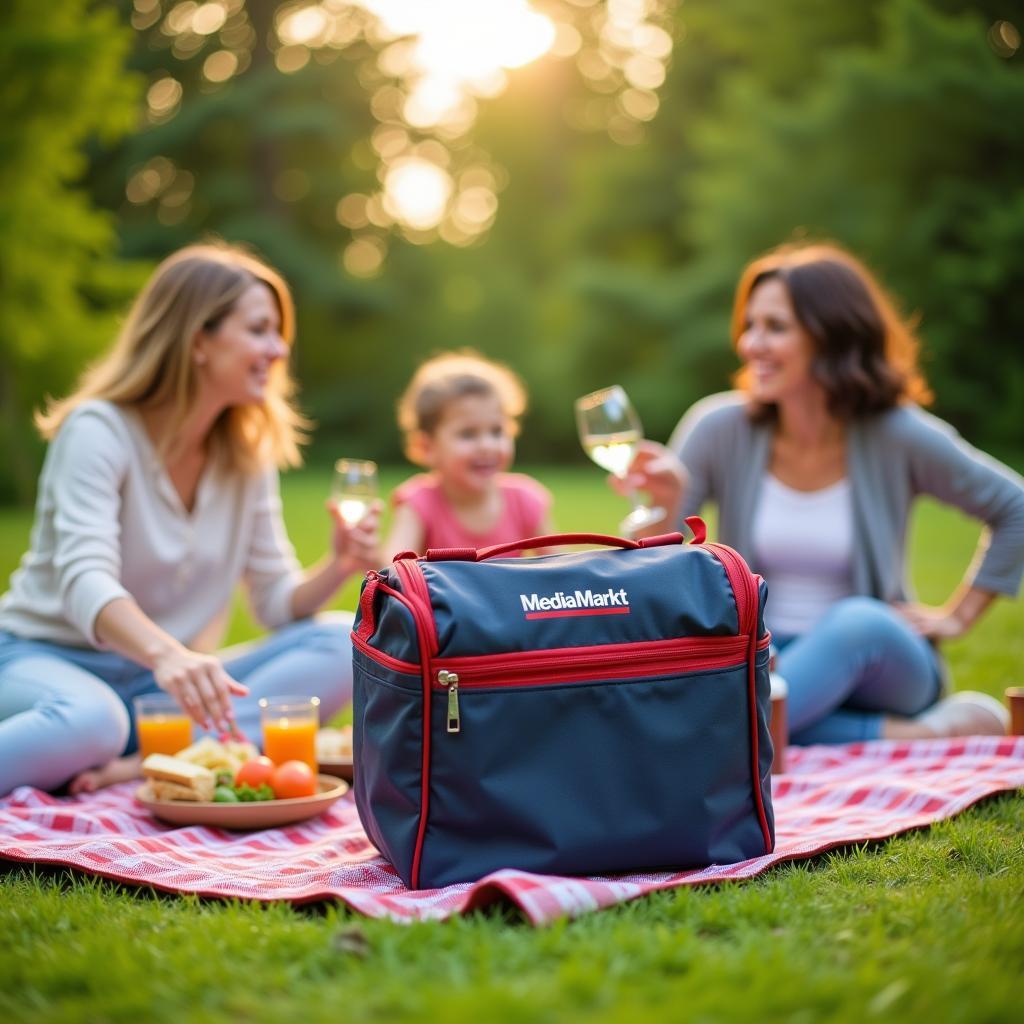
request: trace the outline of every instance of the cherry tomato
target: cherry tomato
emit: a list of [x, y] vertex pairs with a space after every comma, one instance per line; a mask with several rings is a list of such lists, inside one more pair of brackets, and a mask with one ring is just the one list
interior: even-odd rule
[[275, 769], [270, 780], [270, 784], [276, 798], [283, 799], [313, 796], [317, 791], [317, 778], [306, 762], [291, 760], [283, 763]]
[[244, 763], [239, 769], [235, 777], [235, 785], [247, 785], [255, 789], [264, 784], [269, 784], [274, 773], [276, 767], [273, 761], [265, 756], [260, 756]]

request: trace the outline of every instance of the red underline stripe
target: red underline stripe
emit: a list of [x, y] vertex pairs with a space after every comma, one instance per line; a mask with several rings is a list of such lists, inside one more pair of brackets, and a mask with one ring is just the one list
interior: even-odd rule
[[627, 607], [612, 607], [614, 608], [575, 609], [528, 613], [524, 616], [527, 620], [560, 617], [570, 617], [590, 615], [629, 614], [631, 609]]

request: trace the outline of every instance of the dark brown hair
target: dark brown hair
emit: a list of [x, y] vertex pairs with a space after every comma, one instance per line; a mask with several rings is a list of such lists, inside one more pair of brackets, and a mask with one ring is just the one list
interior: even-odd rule
[[398, 422], [404, 436], [404, 446], [407, 457], [416, 464], [422, 462], [418, 441], [420, 435], [434, 433], [444, 416], [445, 409], [454, 401], [469, 396], [496, 397], [509, 424], [509, 432], [514, 436], [518, 429], [518, 419], [526, 409], [526, 394], [519, 377], [510, 368], [487, 359], [471, 349], [435, 355], [419, 367], [398, 403]]
[[[900, 316], [893, 301], [863, 264], [839, 246], [829, 243], [781, 246], [749, 264], [741, 276], [735, 295], [731, 328], [734, 348], [745, 330], [747, 305], [754, 288], [770, 279], [779, 279], [787, 290], [797, 320], [810, 335], [817, 349], [811, 370], [814, 379], [824, 388], [830, 414], [845, 420], [881, 412], [908, 400], [926, 404], [933, 400], [931, 392], [917, 364], [919, 342], [910, 324]], [[750, 410], [757, 420], [775, 415], [775, 405], [754, 402]], [[749, 371], [745, 366], [734, 378], [738, 387], [747, 391]]]

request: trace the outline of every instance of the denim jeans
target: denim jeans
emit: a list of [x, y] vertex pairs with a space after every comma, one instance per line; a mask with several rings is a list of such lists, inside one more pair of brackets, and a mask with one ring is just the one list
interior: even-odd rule
[[932, 644], [917, 634], [889, 605], [869, 597], [853, 597], [837, 602], [809, 632], [799, 637], [774, 637], [779, 652], [775, 671], [788, 682], [788, 714], [792, 743], [801, 744], [853, 742], [880, 738], [884, 716], [914, 716], [938, 700], [942, 686], [941, 662]]
[[[21, 784], [52, 790], [81, 772], [137, 749], [132, 702], [135, 697], [159, 691], [152, 672], [113, 652], [27, 640], [0, 631], [0, 796]], [[258, 700], [265, 696], [319, 695], [322, 720], [326, 720], [351, 699], [352, 682], [350, 632], [353, 617], [346, 613], [329, 613], [289, 624], [264, 639], [219, 651], [227, 673], [250, 688], [249, 697], [233, 698], [236, 719], [243, 732], [256, 743], [260, 741]]]

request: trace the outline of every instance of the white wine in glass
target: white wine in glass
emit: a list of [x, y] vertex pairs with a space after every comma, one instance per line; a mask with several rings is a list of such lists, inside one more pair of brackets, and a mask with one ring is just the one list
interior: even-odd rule
[[590, 435], [582, 438], [583, 447], [589, 457], [600, 467], [620, 478], [625, 477], [635, 455], [638, 444], [643, 435], [637, 431], [625, 431], [620, 433], [603, 436]]
[[[643, 435], [642, 425], [624, 390], [616, 385], [581, 397], [575, 403], [576, 417], [581, 443], [588, 456], [598, 465], [620, 479], [625, 479]], [[630, 535], [662, 519], [665, 514], [663, 509], [644, 506], [632, 491], [629, 495], [635, 506], [619, 526], [622, 533]]]
[[332, 490], [332, 499], [337, 506], [344, 522], [350, 527], [355, 525], [363, 518], [377, 494], [377, 464], [373, 461], [342, 458], [335, 462]]

